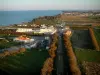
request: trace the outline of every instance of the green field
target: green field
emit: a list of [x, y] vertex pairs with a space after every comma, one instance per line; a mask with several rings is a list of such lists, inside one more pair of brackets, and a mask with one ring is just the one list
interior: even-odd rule
[[36, 75], [40, 74], [40, 71], [42, 67], [44, 62], [49, 55], [48, 56], [48, 51], [45, 50], [41, 51], [36, 50], [32, 49], [34, 50], [28, 50], [24, 53], [22, 54], [18, 54], [14, 56], [9, 56], [2, 59], [0, 59], [0, 69], [11, 74], [12, 75]]
[[84, 49], [80, 50], [75, 50], [76, 58], [77, 56], [78, 61], [83, 62], [83, 61], [94, 62], [99, 62], [100, 64], [100, 52], [99, 51], [91, 50], [85, 50], [87, 49], [83, 50]]

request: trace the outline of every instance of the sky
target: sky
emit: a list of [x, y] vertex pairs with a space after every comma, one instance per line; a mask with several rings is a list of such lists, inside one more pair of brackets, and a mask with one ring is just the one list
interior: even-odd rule
[[0, 10], [100, 10], [100, 0], [0, 0]]

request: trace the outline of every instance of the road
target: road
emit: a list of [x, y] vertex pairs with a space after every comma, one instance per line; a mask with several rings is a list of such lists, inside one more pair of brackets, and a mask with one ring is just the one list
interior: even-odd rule
[[62, 33], [58, 28], [58, 36], [59, 34], [58, 39], [58, 46], [57, 51], [56, 64], [57, 75], [64, 75], [64, 61], [63, 52], [64, 54], [62, 47]]

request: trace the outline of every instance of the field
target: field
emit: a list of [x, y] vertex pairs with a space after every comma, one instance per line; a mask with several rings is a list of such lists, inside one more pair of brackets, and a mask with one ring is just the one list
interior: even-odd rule
[[99, 51], [84, 49], [76, 49], [74, 50], [78, 63], [78, 64], [83, 75], [99, 75], [100, 73], [99, 69], [100, 71], [100, 69], [99, 65], [100, 67], [100, 57], [99, 59], [100, 55], [100, 52]]
[[42, 67], [44, 62], [48, 56], [48, 52], [46, 50], [40, 51], [36, 50], [32, 49], [34, 50], [28, 50], [24, 53], [15, 55], [13, 56], [9, 56], [2, 59], [0, 59], [0, 69], [12, 75], [40, 75], [40, 72], [42, 71], [40, 71]]
[[80, 48], [89, 49], [93, 49], [94, 48], [92, 42], [91, 43], [91, 38], [88, 30], [76, 29], [78, 30], [73, 30], [73, 33], [71, 38], [72, 44], [73, 47], [76, 48]]
[[94, 16], [96, 17], [92, 16], [85, 16], [73, 15], [64, 15], [64, 13], [61, 17], [62, 20], [68, 22], [77, 23], [75, 22], [80, 23], [90, 23], [99, 22], [100, 24], [99, 20], [100, 22], [100, 16]]
[[84, 61], [92, 62], [96, 62], [100, 63], [100, 57], [99, 59], [100, 53], [100, 52], [92, 50], [88, 50], [84, 49], [83, 50], [79, 49], [74, 51], [76, 52], [75, 53], [78, 60], [79, 61], [83, 62]]
[[[93, 45], [92, 42], [88, 29], [80, 29], [76, 27], [75, 29], [72, 28], [73, 33], [71, 38], [72, 44], [74, 51], [75, 54], [77, 59], [78, 64], [83, 75], [99, 75], [100, 74], [99, 69], [100, 71], [100, 68], [98, 67], [100, 63], [100, 57], [99, 59], [100, 55], [100, 51], [97, 51], [95, 50]], [[100, 40], [100, 29], [96, 29], [96, 27], [94, 30], [96, 38], [99, 44]], [[100, 44], [99, 45], [100, 47]]]
[[74, 22], [76, 21], [81, 22], [86, 22], [91, 21], [89, 19], [85, 17], [76, 16], [68, 15], [70, 16], [64, 15], [63, 16], [62, 14], [61, 19], [65, 21], [71, 22], [75, 21]]

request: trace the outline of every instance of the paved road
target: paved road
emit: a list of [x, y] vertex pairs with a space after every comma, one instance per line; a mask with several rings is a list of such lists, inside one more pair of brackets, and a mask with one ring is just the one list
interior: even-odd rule
[[56, 65], [57, 75], [63, 75], [64, 73], [64, 61], [63, 57], [64, 59], [63, 55], [62, 44], [62, 31], [61, 33], [59, 29], [58, 31], [58, 35], [59, 33], [58, 40], [58, 47], [57, 52]]

